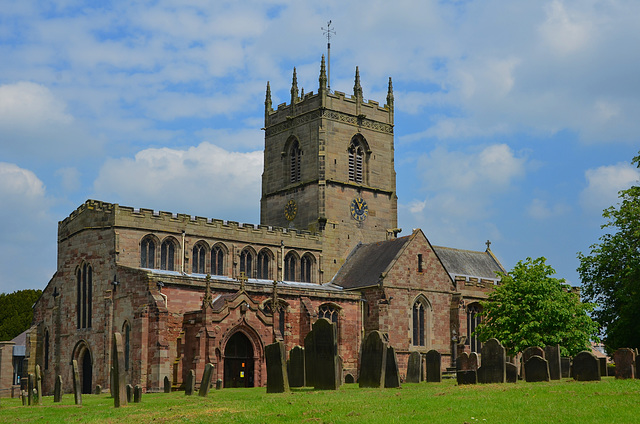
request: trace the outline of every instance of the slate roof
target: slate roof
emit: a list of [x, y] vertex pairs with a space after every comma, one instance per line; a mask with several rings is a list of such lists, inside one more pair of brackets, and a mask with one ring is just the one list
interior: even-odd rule
[[411, 239], [415, 233], [414, 234], [391, 240], [368, 244], [361, 244], [357, 245], [348, 257], [332, 281], [332, 284], [348, 289], [372, 286], [378, 284], [381, 278], [381, 274], [386, 270], [402, 249]]
[[499, 280], [495, 272], [506, 272], [490, 251], [473, 251], [437, 246], [433, 246], [434, 250], [446, 269], [452, 277], [461, 276], [475, 277], [494, 280]]

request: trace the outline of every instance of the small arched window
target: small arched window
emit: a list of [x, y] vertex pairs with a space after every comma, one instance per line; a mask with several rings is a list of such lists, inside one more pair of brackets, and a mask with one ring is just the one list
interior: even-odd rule
[[297, 266], [298, 258], [293, 252], [289, 252], [285, 257], [284, 266], [285, 266], [284, 275], [284, 281], [296, 281], [296, 270]]
[[148, 268], [152, 269], [155, 268], [155, 249], [156, 245], [152, 237], [147, 237], [142, 240], [141, 245], [141, 268]]
[[271, 256], [266, 249], [261, 251], [258, 255], [257, 278], [262, 279], [270, 279], [269, 267], [270, 269]]
[[253, 272], [253, 254], [250, 249], [245, 249], [241, 252], [240, 259], [240, 272], [244, 272], [247, 278], [253, 278], [252, 270]]
[[360, 139], [354, 138], [348, 150], [349, 158], [349, 181], [360, 183], [364, 183], [364, 158], [365, 152], [363, 144]]
[[413, 346], [427, 347], [428, 343], [430, 310], [430, 306], [427, 300], [422, 295], [413, 303], [412, 314], [412, 342]]
[[301, 160], [302, 152], [300, 149], [299, 144], [297, 140], [295, 140], [292, 145], [289, 152], [290, 160], [290, 183], [299, 182], [301, 179]]
[[310, 254], [305, 254], [301, 259], [301, 282], [307, 282], [312, 283], [312, 274], [314, 259]]
[[161, 269], [164, 270], [175, 271], [175, 244], [172, 239], [167, 239], [162, 243], [161, 248]]
[[477, 327], [481, 321], [481, 316], [482, 308], [480, 304], [476, 303], [473, 303], [468, 306], [467, 311], [467, 340], [466, 344], [470, 346], [471, 352], [481, 352], [481, 344], [474, 333]]
[[339, 309], [335, 305], [329, 304], [324, 304], [319, 307], [318, 314], [318, 318], [325, 318], [334, 323], [339, 324]]
[[77, 302], [76, 306], [77, 320], [77, 328], [91, 328], [92, 314], [92, 267], [88, 264], [85, 263], [79, 267], [76, 271]]
[[211, 251], [211, 273], [215, 275], [224, 275], [224, 251], [223, 247], [219, 245], [214, 245]]
[[192, 262], [192, 272], [194, 273], [205, 274], [205, 267], [206, 247], [202, 243], [198, 243], [193, 247]]

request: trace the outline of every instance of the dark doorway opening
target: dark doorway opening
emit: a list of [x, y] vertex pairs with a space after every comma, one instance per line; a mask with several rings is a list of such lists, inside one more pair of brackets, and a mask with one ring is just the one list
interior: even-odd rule
[[82, 365], [82, 394], [92, 394], [92, 362], [90, 353], [88, 349], [85, 349], [81, 359]]
[[253, 347], [248, 337], [241, 332], [238, 332], [229, 339], [225, 348], [224, 357], [224, 388], [243, 387], [254, 387], [254, 368]]

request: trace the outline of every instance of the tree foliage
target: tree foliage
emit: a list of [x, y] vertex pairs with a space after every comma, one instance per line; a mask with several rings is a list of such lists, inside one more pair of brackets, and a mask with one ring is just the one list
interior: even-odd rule
[[[613, 230], [599, 238], [600, 242], [591, 246], [589, 255], [578, 254], [580, 264], [578, 271], [583, 283], [583, 295], [585, 300], [598, 303], [594, 315], [603, 327], [603, 340], [607, 351], [611, 352], [621, 347], [640, 348], [640, 187], [634, 186], [619, 192], [619, 203], [604, 210], [603, 216], [608, 222], [601, 227]], [[640, 168], [640, 155], [634, 158], [633, 162]]]
[[11, 340], [29, 328], [31, 325], [33, 317], [33, 306], [40, 296], [42, 292], [41, 290], [26, 289], [7, 294], [4, 293], [0, 294], [0, 341], [6, 341]]
[[510, 273], [501, 275], [501, 283], [489, 296], [487, 301], [483, 302], [482, 321], [476, 329], [476, 334], [482, 342], [494, 337], [502, 343], [508, 354], [514, 355], [531, 346], [561, 345], [565, 354], [573, 355], [587, 348], [592, 338], [597, 334], [598, 327], [588, 314], [594, 307], [589, 304], [581, 303], [578, 295], [565, 280], [551, 277], [556, 271], [546, 263], [546, 259], [542, 257], [534, 260], [527, 258], [525, 262], [519, 261]]

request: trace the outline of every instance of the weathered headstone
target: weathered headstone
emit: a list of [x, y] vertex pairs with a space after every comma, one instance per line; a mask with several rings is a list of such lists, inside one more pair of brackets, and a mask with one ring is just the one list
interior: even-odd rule
[[280, 341], [275, 341], [277, 342], [265, 346], [265, 355], [267, 374], [267, 393], [281, 393], [289, 391], [289, 386], [286, 363], [284, 342]]
[[456, 370], [459, 371], [466, 371], [470, 369], [469, 366], [469, 356], [467, 352], [460, 352], [457, 357], [456, 360]]
[[598, 358], [589, 351], [583, 351], [576, 355], [573, 360], [572, 370], [573, 378], [578, 381], [601, 381]]
[[128, 403], [131, 403], [133, 399], [133, 387], [131, 384], [127, 384], [125, 387], [126, 393], [126, 398]]
[[163, 383], [164, 393], [171, 393], [171, 382], [168, 376], [165, 376], [164, 379]]
[[406, 378], [406, 382], [411, 383], [420, 383], [421, 373], [421, 356], [420, 352], [414, 351], [409, 354], [407, 369]]
[[134, 392], [133, 401], [135, 403], [139, 403], [141, 402], [142, 394], [142, 387], [141, 385], [137, 385], [134, 387], [133, 394]]
[[607, 358], [605, 357], [598, 357], [600, 369], [600, 375], [602, 376], [606, 376], [608, 375], [607, 370], [608, 372], [607, 362]]
[[359, 387], [364, 388], [383, 388], [385, 384], [385, 379], [387, 352], [387, 345], [382, 334], [378, 331], [372, 331], [366, 337], [362, 345], [359, 379]]
[[79, 377], [79, 372], [78, 367], [77, 360], [72, 360], [72, 383], [74, 395], [74, 401], [76, 405], [81, 405], [82, 403], [81, 383]]
[[442, 374], [441, 369], [441, 355], [438, 351], [434, 350], [430, 350], [425, 354], [426, 372], [426, 382], [441, 382], [441, 378]]
[[214, 367], [212, 363], [207, 363], [205, 367], [199, 390], [199, 395], [205, 397], [207, 396], [211, 385], [212, 376]]
[[477, 370], [456, 370], [456, 376], [457, 384], [460, 385], [477, 384]]
[[538, 355], [534, 355], [527, 360], [524, 365], [525, 367], [525, 378], [527, 382], [532, 382], [549, 381], [549, 371], [548, 362], [544, 359]]
[[62, 379], [61, 375], [57, 375], [55, 380], [54, 389], [54, 403], [56, 403], [61, 402], [63, 393], [62, 386]]
[[102, 389], [101, 385], [96, 385], [95, 390], [95, 394], [97, 395], [101, 395], [102, 393]]
[[544, 359], [545, 359], [545, 352], [543, 348], [536, 346], [526, 348], [523, 352], [523, 363], [526, 363], [530, 358], [534, 356], [538, 356]]
[[35, 379], [35, 377], [33, 373], [28, 373], [27, 391], [28, 393], [28, 405], [32, 405], [35, 404], [35, 399], [33, 398], [33, 394]]
[[518, 367], [514, 364], [510, 362], [506, 362], [506, 382], [509, 383], [517, 383], [518, 377]]
[[570, 376], [571, 362], [571, 358], [569, 357], [564, 356], [562, 357], [561, 358], [561, 374], [562, 378], [569, 378]]
[[305, 355], [304, 348], [300, 346], [296, 346], [291, 349], [288, 362], [289, 366], [288, 370], [289, 382], [290, 387], [303, 387], [306, 385], [305, 378]]
[[195, 370], [191, 369], [188, 374], [185, 383], [185, 395], [189, 396], [193, 395], [193, 394], [195, 390]]
[[41, 369], [40, 367], [37, 363], [35, 366], [35, 385], [34, 389], [37, 394], [35, 398], [35, 404], [38, 405], [42, 405], [42, 382]]
[[315, 386], [315, 357], [314, 359], [315, 352], [315, 348], [313, 342], [313, 331], [311, 331], [305, 336], [304, 343], [305, 369], [305, 380], [306, 386], [311, 387]]
[[634, 369], [635, 363], [635, 353], [632, 349], [628, 348], [620, 348], [615, 351], [613, 356], [616, 368], [615, 375], [615, 379], [634, 379], [635, 377]]
[[385, 375], [385, 379], [384, 388], [397, 388], [401, 386], [400, 379], [398, 363], [396, 353], [394, 348], [390, 346], [387, 346], [386, 365]]
[[21, 391], [21, 395], [22, 405], [24, 406], [28, 406], [28, 396], [27, 391], [23, 390]]
[[337, 325], [324, 318], [319, 318], [313, 325], [313, 344], [315, 352], [313, 356], [315, 363], [314, 388], [317, 390], [335, 390], [339, 388], [341, 382], [338, 378], [338, 369], [339, 363], [337, 349]]
[[561, 371], [561, 358], [560, 345], [556, 345], [550, 346], [545, 346], [545, 359], [547, 360], [549, 368], [549, 376], [550, 380], [559, 380], [562, 378]]
[[482, 363], [478, 371], [478, 381], [481, 383], [504, 383], [506, 380], [506, 357], [505, 350], [499, 341], [494, 338], [492, 338], [482, 345]]
[[123, 341], [121, 333], [118, 332], [114, 332], [112, 342], [112, 350], [111, 361], [112, 359], [113, 386], [111, 389], [114, 401], [114, 406], [116, 408], [127, 405], [127, 395], [125, 385], [125, 372], [124, 349]]
[[469, 355], [469, 360], [468, 365], [469, 363], [469, 369], [472, 370], [477, 371], [479, 362], [478, 358], [478, 354], [475, 352], [471, 352]]
[[223, 381], [222, 379], [218, 379], [216, 380], [215, 389], [217, 390], [221, 390], [223, 387]]

